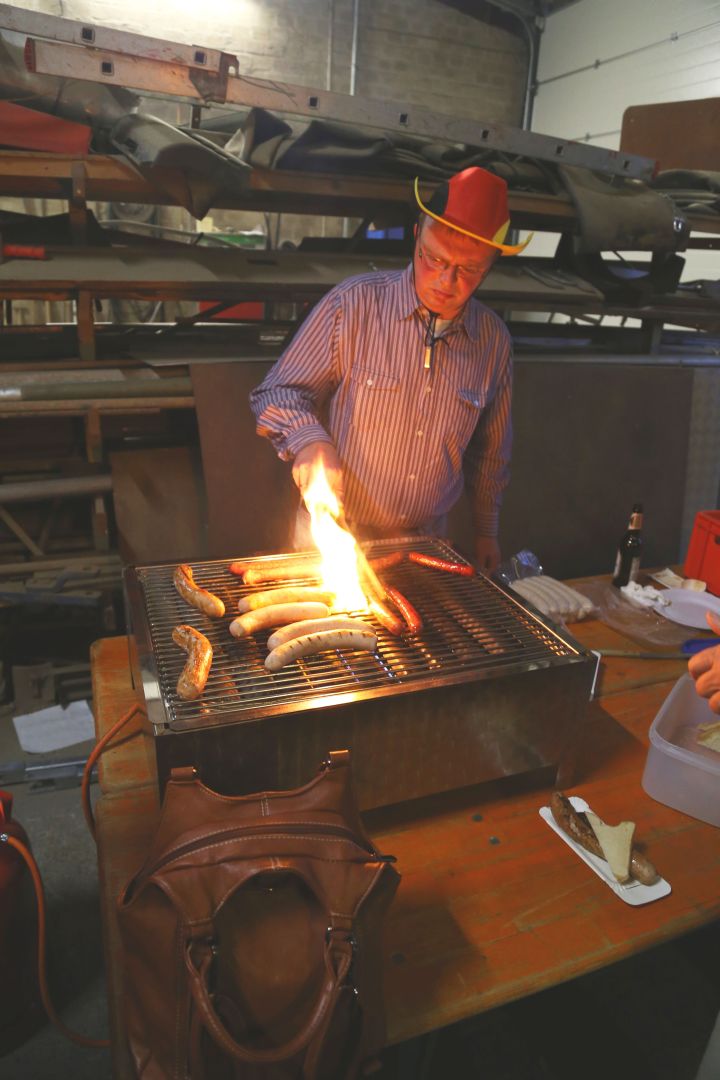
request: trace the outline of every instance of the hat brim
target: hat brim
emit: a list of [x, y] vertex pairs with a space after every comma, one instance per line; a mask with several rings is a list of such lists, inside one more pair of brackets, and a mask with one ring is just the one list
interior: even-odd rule
[[428, 216], [451, 229], [478, 241], [494, 249], [499, 250], [502, 255], [516, 255], [523, 251], [534, 237], [532, 232], [523, 243], [516, 245], [508, 245], [495, 241], [464, 228], [432, 211], [422, 202], [419, 192], [419, 180], [417, 176], [414, 181], [414, 194], [419, 208]]

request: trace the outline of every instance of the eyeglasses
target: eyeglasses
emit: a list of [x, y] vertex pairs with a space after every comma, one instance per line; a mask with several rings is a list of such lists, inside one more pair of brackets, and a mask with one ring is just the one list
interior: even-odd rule
[[433, 254], [423, 247], [419, 242], [417, 246], [419, 258], [423, 260], [428, 270], [434, 273], [440, 274], [446, 271], [454, 271], [461, 279], [472, 279], [484, 272], [486, 268], [486, 264], [476, 265], [459, 265], [451, 263]]

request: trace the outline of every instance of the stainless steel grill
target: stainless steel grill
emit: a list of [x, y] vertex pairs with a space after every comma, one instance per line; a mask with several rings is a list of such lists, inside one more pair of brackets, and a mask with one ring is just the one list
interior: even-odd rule
[[[420, 635], [397, 639], [365, 614], [378, 633], [376, 654], [328, 652], [301, 660], [272, 675], [264, 668], [268, 634], [237, 640], [227, 632], [240, 596], [254, 590], [229, 573], [227, 561], [192, 563], [197, 582], [223, 598], [228, 614], [221, 620], [207, 619], [180, 598], [172, 583], [174, 564], [146, 566], [127, 571], [126, 584], [135, 676], [141, 681], [160, 788], [174, 767], [194, 765], [208, 786], [225, 794], [291, 788], [309, 780], [330, 749], [351, 748], [355, 786], [360, 808], [367, 809], [557, 764], [582, 723], [595, 668], [595, 658], [548, 621], [482, 576], [467, 579], [420, 566], [406, 559], [381, 575], [415, 604], [425, 623]], [[194, 703], [180, 700], [175, 686], [186, 656], [172, 641], [172, 629], [188, 622], [210, 638], [215, 656], [204, 695]], [[428, 538], [405, 538], [363, 545], [369, 558], [414, 549], [454, 561], [458, 556], [443, 542]]]
[[[372, 697], [401, 694], [567, 663], [587, 658], [587, 654], [538, 615], [482, 576], [466, 578], [423, 567], [406, 559], [381, 575], [405, 594], [423, 616], [424, 628], [417, 636], [398, 638], [387, 632], [371, 615], [355, 612], [377, 630], [377, 653], [327, 652], [298, 661], [275, 675], [264, 669], [268, 632], [238, 641], [227, 632], [241, 595], [273, 586], [246, 586], [228, 571], [228, 561], [197, 562], [192, 565], [196, 582], [224, 599], [227, 617], [220, 620], [207, 618], [181, 599], [171, 582], [175, 564], [144, 566], [131, 571], [127, 580], [129, 604], [142, 672], [143, 687], [152, 724], [180, 732], [222, 723], [254, 720], [284, 712], [319, 708]], [[180, 623], [189, 623], [208, 637], [213, 646], [214, 660], [203, 698], [193, 702], [180, 700], [174, 690], [186, 656], [172, 641], [172, 629]], [[363, 545], [370, 559], [398, 551], [416, 550], [458, 562], [458, 555], [439, 539], [405, 538]]]

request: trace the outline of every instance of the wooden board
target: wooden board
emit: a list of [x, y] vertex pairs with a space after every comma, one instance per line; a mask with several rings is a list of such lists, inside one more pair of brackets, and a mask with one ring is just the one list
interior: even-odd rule
[[657, 158], [659, 171], [676, 168], [684, 169], [720, 171], [720, 97], [633, 106], [626, 109], [623, 114], [620, 145], [621, 152]]
[[248, 401], [250, 391], [261, 382], [268, 370], [268, 363], [248, 361], [231, 364], [191, 364], [191, 373], [199, 431], [207, 500], [209, 558], [230, 558], [265, 552], [272, 553], [290, 550], [295, 516], [299, 499], [290, 475], [290, 465], [280, 461], [269, 442], [257, 436]]
[[[582, 795], [610, 823], [632, 816], [650, 857], [673, 887], [670, 896], [641, 908], [627, 907], [562, 843], [537, 814], [550, 795], [533, 774], [367, 814], [367, 825], [381, 851], [396, 855], [403, 881], [389, 915], [384, 953], [389, 1042], [402, 1041], [597, 969], [710, 922], [719, 917], [720, 831], [651, 800], [640, 787], [649, 726], [671, 685], [663, 682], [608, 696], [594, 706], [578, 759], [579, 772], [572, 792]], [[136, 787], [103, 795], [97, 806], [99, 854], [116, 1077], [130, 1076], [122, 1037], [120, 952], [115, 919], [115, 900], [120, 888], [141, 865], [157, 813], [157, 797], [137, 757]], [[105, 639], [92, 650], [98, 735], [130, 700], [129, 674], [123, 687], [120, 666], [125, 639]], [[128, 755], [128, 742], [107, 755]], [[103, 786], [106, 791], [110, 777], [106, 760]]]
[[113, 479], [113, 496], [118, 534], [118, 548], [125, 563], [149, 563], [207, 557], [206, 515], [202, 477], [197, 454], [190, 446], [147, 450], [119, 451], [109, 455]]

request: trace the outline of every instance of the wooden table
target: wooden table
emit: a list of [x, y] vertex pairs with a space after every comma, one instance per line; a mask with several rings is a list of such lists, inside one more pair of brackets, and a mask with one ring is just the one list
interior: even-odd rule
[[[389, 1042], [395, 1044], [599, 968], [713, 921], [720, 913], [720, 831], [651, 800], [640, 787], [650, 722], [685, 666], [684, 661], [614, 658], [602, 661], [601, 697], [589, 707], [573, 789], [610, 823], [632, 816], [650, 857], [673, 888], [668, 898], [639, 908], [628, 907], [563, 844], [541, 819], [537, 810], [548, 801], [549, 790], [532, 777], [511, 778], [369, 814], [367, 824], [380, 850], [396, 854], [403, 881], [388, 918], [385, 966]], [[115, 1077], [130, 1077], [120, 1018], [121, 969], [114, 899], [141, 862], [154, 828], [159, 806], [137, 718], [126, 729], [122, 742], [104, 753], [99, 771], [102, 793], [96, 811]], [[138, 700], [131, 686], [126, 638], [96, 641], [91, 653], [97, 730], [101, 736], [123, 712]], [[638, 646], [594, 619], [570, 629], [588, 647], [638, 650]]]

